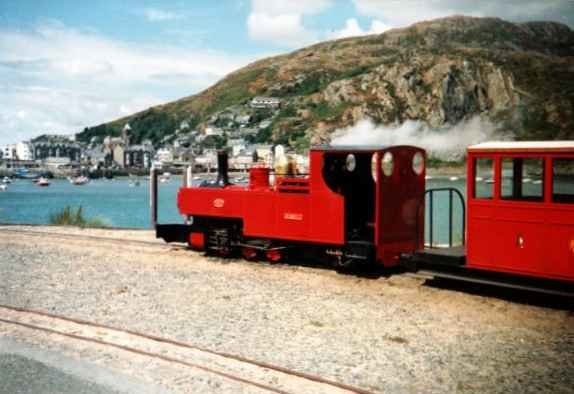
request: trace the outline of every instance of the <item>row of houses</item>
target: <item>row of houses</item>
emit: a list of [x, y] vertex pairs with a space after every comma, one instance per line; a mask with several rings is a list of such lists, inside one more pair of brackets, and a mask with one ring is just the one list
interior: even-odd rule
[[32, 142], [26, 141], [6, 145], [0, 148], [0, 159], [7, 161], [12, 160], [26, 161], [37, 160], [44, 160], [50, 158], [67, 158], [71, 161], [75, 161], [79, 162], [81, 158], [81, 146], [67, 137], [61, 136], [45, 136]]

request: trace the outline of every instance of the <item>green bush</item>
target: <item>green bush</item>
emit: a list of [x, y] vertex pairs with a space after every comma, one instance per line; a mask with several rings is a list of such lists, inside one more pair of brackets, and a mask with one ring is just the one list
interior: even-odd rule
[[322, 101], [316, 104], [310, 105], [311, 112], [316, 120], [324, 120], [330, 118], [337, 118], [341, 116], [345, 110], [353, 104], [346, 102], [342, 102], [335, 105], [330, 105], [327, 101]]
[[84, 228], [90, 227], [91, 228], [100, 228], [107, 227], [105, 223], [101, 219], [97, 218], [86, 218], [84, 215], [83, 209], [80, 205], [78, 208], [74, 209], [74, 207], [66, 206], [61, 210], [57, 212], [50, 214], [49, 223], [53, 225], [68, 226], [76, 226]]

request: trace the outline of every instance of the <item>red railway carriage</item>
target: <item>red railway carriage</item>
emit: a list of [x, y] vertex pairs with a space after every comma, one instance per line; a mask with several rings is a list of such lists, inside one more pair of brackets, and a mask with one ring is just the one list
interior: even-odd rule
[[[542, 141], [538, 142], [491, 142], [470, 146], [467, 151], [467, 192], [466, 213], [467, 231], [462, 245], [445, 248], [428, 248], [415, 252], [407, 262], [414, 269], [427, 271], [435, 276], [467, 280], [547, 292], [570, 296], [574, 296], [574, 141]], [[433, 199], [431, 189], [426, 191]], [[429, 213], [432, 217], [432, 207]]]
[[469, 268], [505, 272], [551, 279], [574, 281], [574, 177], [574, 141], [554, 142], [494, 142], [475, 145], [468, 148], [467, 177], [468, 219], [467, 250], [466, 263]]
[[157, 225], [157, 235], [169, 241], [186, 240], [195, 249], [203, 249], [225, 255], [239, 249], [248, 258], [262, 253], [270, 260], [279, 260], [286, 249], [303, 245], [320, 248], [342, 267], [361, 261], [377, 261], [387, 266], [397, 265], [401, 254], [421, 248], [423, 241], [423, 227], [418, 225], [425, 213], [418, 209], [420, 197], [424, 192], [425, 154], [422, 149], [409, 146], [386, 147], [316, 147], [310, 151], [310, 174], [301, 176], [282, 176], [278, 173], [272, 186], [269, 181], [269, 169], [258, 167], [251, 168], [249, 185], [230, 185], [227, 176], [227, 156], [220, 151], [217, 182], [181, 188], [178, 194], [178, 208], [182, 215], [192, 218], [192, 225]]

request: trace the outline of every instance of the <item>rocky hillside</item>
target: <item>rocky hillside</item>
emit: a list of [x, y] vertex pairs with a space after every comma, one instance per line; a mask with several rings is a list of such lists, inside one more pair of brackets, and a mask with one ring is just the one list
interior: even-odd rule
[[[380, 124], [399, 123], [409, 119], [422, 120], [432, 127], [456, 123], [477, 115], [491, 119], [501, 131], [510, 132], [518, 139], [574, 139], [574, 32], [563, 24], [547, 22], [511, 23], [495, 18], [477, 18], [456, 16], [418, 23], [407, 28], [391, 30], [382, 34], [324, 42], [285, 55], [260, 60], [229, 75], [203, 92], [102, 125], [85, 130], [77, 136], [82, 140], [117, 133], [128, 120], [138, 139], [149, 138], [158, 143], [190, 129], [205, 130], [209, 125], [235, 128], [234, 120], [241, 116], [250, 121], [242, 127], [253, 128], [251, 139], [287, 143], [302, 149], [312, 142], [328, 139], [332, 130], [353, 124], [358, 120], [367, 117]], [[276, 111], [255, 110], [246, 105], [253, 96], [271, 96], [283, 99], [281, 109]]]

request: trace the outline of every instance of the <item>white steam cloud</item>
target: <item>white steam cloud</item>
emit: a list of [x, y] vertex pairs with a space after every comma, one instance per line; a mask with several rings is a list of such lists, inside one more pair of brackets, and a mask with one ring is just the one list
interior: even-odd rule
[[[352, 126], [335, 131], [331, 138], [331, 145], [350, 145], [354, 146], [365, 145], [379, 145], [383, 146], [394, 145], [414, 145], [425, 149], [430, 156], [444, 160], [457, 160], [463, 157], [467, 146], [493, 139], [496, 129], [493, 123], [477, 116], [466, 121], [462, 121], [455, 125], [451, 125], [438, 128], [431, 128], [421, 121], [407, 121], [397, 126], [376, 126], [371, 119], [361, 120]], [[501, 138], [499, 133], [496, 138]]]

